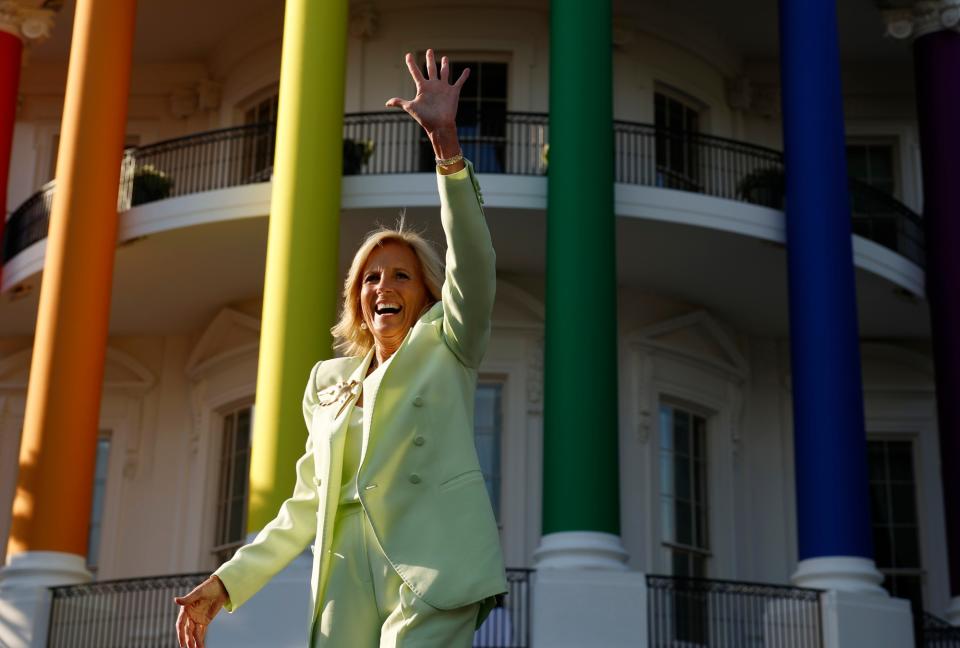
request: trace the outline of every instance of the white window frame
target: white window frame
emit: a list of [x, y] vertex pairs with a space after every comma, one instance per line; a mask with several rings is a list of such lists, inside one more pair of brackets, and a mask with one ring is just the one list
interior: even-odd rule
[[[920, 492], [921, 468], [918, 458], [918, 445], [916, 433], [903, 433], [889, 432], [885, 434], [876, 434], [867, 428], [867, 442], [905, 442], [910, 444], [913, 464], [913, 476], [915, 513], [917, 522], [917, 541], [920, 567], [916, 568], [885, 568], [877, 564], [877, 568], [882, 574], [901, 575], [912, 575], [920, 577], [921, 587], [921, 593], [924, 603], [926, 603], [927, 562], [922, 541], [922, 524]], [[873, 526], [871, 519], [871, 532]]]
[[[660, 402], [677, 402], [700, 412], [709, 413], [707, 442], [709, 501], [708, 518], [712, 559], [707, 562], [706, 576], [712, 578], [735, 578], [739, 575], [742, 538], [738, 545], [737, 512], [738, 502], [744, 495], [738, 491], [737, 458], [740, 450], [743, 407], [743, 386], [748, 375], [746, 360], [737, 352], [734, 344], [709, 315], [701, 311], [647, 327], [642, 331], [628, 335], [623, 339], [620, 390], [621, 435], [620, 440], [621, 532], [632, 569], [652, 573], [671, 573], [670, 552], [663, 548], [660, 515], [659, 420], [658, 407]], [[672, 331], [683, 331], [689, 327], [710, 330], [714, 345], [725, 347], [733, 358], [729, 362], [661, 342], [657, 336]]]
[[[711, 430], [715, 412], [694, 403], [675, 398], [662, 392], [657, 405], [657, 429], [656, 434], [658, 477], [660, 476], [662, 467], [660, 462], [662, 450], [660, 442], [662, 432], [659, 426], [659, 407], [664, 406], [683, 411], [705, 420], [706, 428], [705, 433], [706, 471], [707, 496], [705, 504], [707, 512], [706, 521], [706, 547], [697, 547], [693, 545], [683, 545], [674, 540], [668, 539], [661, 524], [659, 541], [662, 550], [666, 552], [667, 569], [664, 573], [673, 574], [672, 558], [674, 550], [699, 555], [704, 558], [705, 570], [704, 575], [709, 574], [713, 556], [712, 547], [712, 512], [711, 463], [713, 459], [711, 455]], [[663, 494], [659, 478], [657, 482], [658, 507], [657, 514], [662, 515], [661, 507]]]
[[[224, 423], [228, 417], [248, 408], [251, 412], [250, 431], [250, 449], [252, 453], [254, 403], [253, 398], [245, 398], [217, 409], [212, 417], [212, 423], [218, 427], [218, 431], [211, 443], [211, 459], [216, 465], [213, 476], [214, 488], [212, 505], [213, 509], [212, 539], [209, 548], [210, 552], [219, 563], [219, 555], [224, 552], [237, 549], [246, 542], [247, 510], [243, 513], [243, 537], [232, 543], [218, 544], [217, 529], [219, 524], [218, 513], [221, 482], [223, 478], [222, 452], [225, 439]], [[247, 490], [244, 497], [246, 503], [245, 508], [249, 507], [249, 465], [248, 472]]]
[[895, 197], [917, 213], [922, 213], [923, 203], [922, 176], [919, 137], [915, 124], [905, 122], [891, 121], [853, 120], [845, 124], [846, 144], [892, 143], [894, 147], [895, 181], [897, 190]]

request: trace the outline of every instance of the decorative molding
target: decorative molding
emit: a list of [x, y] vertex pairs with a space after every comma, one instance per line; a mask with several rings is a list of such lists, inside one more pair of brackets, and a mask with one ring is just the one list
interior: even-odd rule
[[[740, 384], [749, 376], [749, 363], [737, 347], [736, 343], [715, 318], [705, 311], [699, 310], [684, 315], [650, 325], [628, 336], [628, 342], [685, 356], [698, 363], [735, 379]], [[715, 345], [722, 351], [722, 357], [698, 353], [688, 348], [672, 343], [667, 339], [670, 334], [692, 329], [702, 339]]]
[[259, 346], [260, 323], [258, 319], [227, 307], [220, 310], [207, 327], [191, 352], [186, 365], [186, 374], [191, 380], [198, 381], [205, 374], [215, 370], [218, 364], [246, 354], [252, 349], [256, 350]]
[[45, 6], [41, 7], [29, 6], [21, 0], [0, 0], [0, 30], [14, 35], [20, 38], [28, 45], [33, 45], [41, 43], [49, 38], [53, 30], [56, 9]]
[[380, 16], [379, 12], [372, 3], [368, 2], [355, 7], [350, 11], [349, 22], [349, 32], [350, 36], [366, 41], [374, 39], [377, 35], [379, 31]]
[[637, 387], [639, 397], [635, 399], [637, 428], [636, 429], [638, 442], [643, 446], [648, 443], [654, 427], [657, 423], [656, 400], [656, 391], [654, 387], [654, 360], [655, 352], [646, 346], [638, 351], [638, 367], [637, 374], [639, 383]]
[[960, 32], [960, 0], [921, 0], [914, 3], [913, 8], [900, 8], [884, 10], [882, 14], [887, 28], [886, 35], [899, 40], [910, 38], [918, 38], [928, 34], [943, 30], [950, 30]]

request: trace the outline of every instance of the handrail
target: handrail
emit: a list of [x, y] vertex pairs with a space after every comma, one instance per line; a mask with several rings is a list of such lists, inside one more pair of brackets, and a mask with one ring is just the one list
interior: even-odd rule
[[[614, 178], [617, 183], [670, 188], [782, 209], [785, 201], [783, 154], [767, 147], [702, 133], [661, 128], [648, 124], [618, 120], [613, 122], [614, 150]], [[118, 210], [162, 199], [229, 187], [270, 181], [273, 170], [275, 123], [266, 122], [199, 132], [127, 150], [124, 154], [118, 200]], [[344, 119], [343, 174], [358, 175], [433, 172], [432, 148], [417, 124], [399, 110], [345, 114]], [[545, 113], [509, 112], [483, 121], [480, 126], [461, 126], [459, 135], [463, 151], [481, 174], [546, 175], [549, 163], [549, 122]], [[922, 218], [893, 197], [858, 181], [851, 181], [852, 231], [923, 265]], [[7, 221], [2, 249], [3, 263], [46, 236], [55, 185], [52, 180], [16, 209]]]
[[672, 648], [679, 645], [716, 645], [758, 648], [775, 645], [784, 648], [821, 648], [823, 639], [820, 603], [821, 591], [782, 585], [724, 580], [647, 575], [647, 604], [649, 644], [652, 648]]
[[[100, 648], [128, 648], [134, 646], [149, 646], [172, 648], [176, 646], [175, 624], [177, 609], [172, 597], [187, 592], [207, 578], [208, 572], [129, 578], [51, 587], [52, 595], [47, 648], [69, 648], [75, 646], [96, 646]], [[507, 569], [507, 594], [474, 635], [473, 648], [530, 648], [531, 569]]]

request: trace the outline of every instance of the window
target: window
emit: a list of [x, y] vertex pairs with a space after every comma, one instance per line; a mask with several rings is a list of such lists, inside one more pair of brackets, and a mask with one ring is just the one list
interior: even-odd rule
[[216, 504], [216, 528], [213, 552], [221, 563], [228, 560], [244, 542], [246, 532], [250, 453], [253, 406], [246, 406], [230, 412], [224, 416], [220, 456], [220, 473], [218, 494]]
[[500, 521], [501, 457], [501, 447], [503, 414], [502, 410], [503, 382], [482, 381], [478, 384], [475, 396], [474, 431], [477, 452], [484, 478], [497, 520]]
[[859, 143], [848, 143], [846, 149], [849, 176], [891, 196], [897, 195], [897, 186], [895, 174], [895, 143], [890, 141], [878, 141]]
[[101, 430], [97, 439], [94, 480], [88, 539], [87, 567], [89, 571], [96, 573], [99, 566], [100, 543], [108, 473], [111, 439], [109, 431]]
[[276, 125], [279, 101], [279, 94], [275, 90], [272, 94], [256, 102], [244, 111], [244, 125], [253, 127], [248, 137], [244, 138], [243, 167], [243, 176], [255, 180], [268, 181], [272, 175], [276, 134]]
[[[470, 160], [478, 172], [503, 173], [505, 166], [507, 87], [508, 66], [506, 62], [480, 61], [451, 61], [450, 79], [455, 81], [466, 67], [471, 68], [470, 76], [461, 90], [457, 115], [458, 133], [463, 155]], [[421, 135], [421, 171], [432, 171], [435, 166], [434, 151], [426, 137]]]
[[696, 136], [700, 128], [700, 113], [703, 107], [699, 102], [678, 92], [661, 88], [654, 94], [655, 137], [657, 180], [659, 186], [688, 190], [697, 190], [699, 186], [698, 152]]
[[[706, 421], [704, 417], [677, 406], [660, 404], [660, 489], [663, 542], [670, 556], [670, 569], [673, 576], [701, 578], [706, 577], [706, 560], [709, 555], [707, 485]], [[701, 592], [677, 594], [673, 604], [673, 625], [676, 641], [699, 644], [707, 643], [707, 601]]]
[[876, 565], [885, 577], [883, 585], [893, 596], [910, 600], [915, 619], [922, 618], [923, 608], [922, 583], [923, 575], [919, 544], [919, 532], [912, 442], [905, 440], [870, 440], [868, 444], [868, 461], [871, 501], [871, 514]]

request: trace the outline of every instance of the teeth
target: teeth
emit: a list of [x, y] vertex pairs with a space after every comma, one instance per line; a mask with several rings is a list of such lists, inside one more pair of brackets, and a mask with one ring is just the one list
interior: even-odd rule
[[374, 311], [378, 314], [382, 314], [387, 311], [394, 312], [398, 312], [401, 310], [401, 306], [399, 304], [391, 302], [382, 302], [384, 303], [377, 304]]

